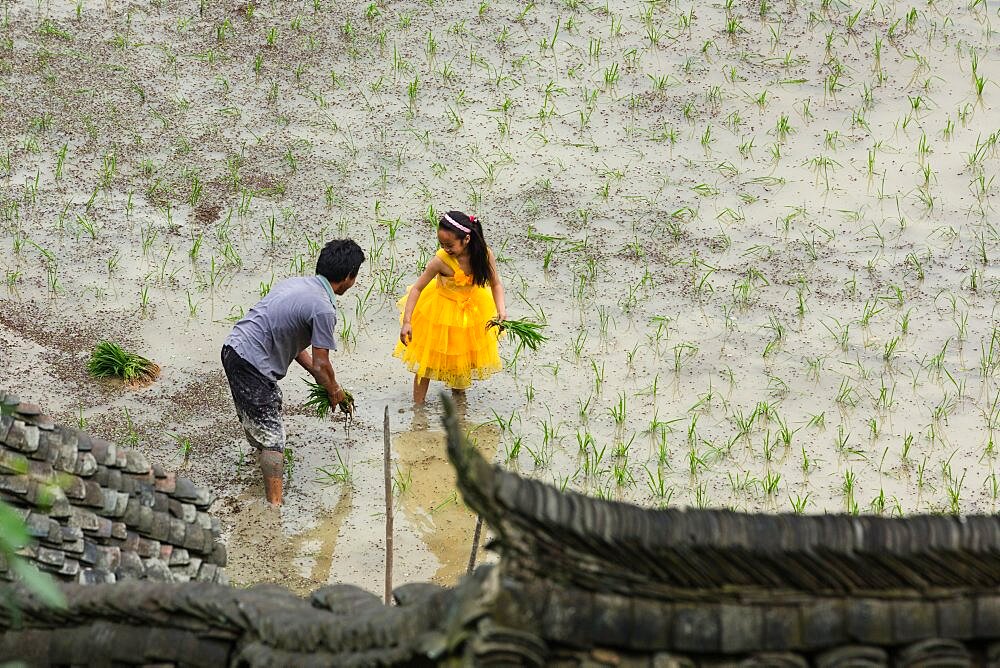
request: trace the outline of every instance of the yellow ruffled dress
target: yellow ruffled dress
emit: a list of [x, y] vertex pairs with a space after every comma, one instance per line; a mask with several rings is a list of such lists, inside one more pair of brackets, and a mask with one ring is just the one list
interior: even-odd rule
[[[498, 336], [495, 327], [487, 330], [486, 325], [497, 313], [490, 286], [475, 286], [472, 277], [464, 273], [456, 260], [441, 248], [435, 255], [454, 271], [454, 276], [439, 275], [422, 290], [411, 316], [413, 335], [409, 345], [396, 344], [394, 355], [402, 360], [410, 371], [421, 377], [445, 382], [454, 389], [467, 389], [473, 379], [482, 380], [503, 368], [498, 351]], [[410, 290], [397, 302], [402, 315]]]

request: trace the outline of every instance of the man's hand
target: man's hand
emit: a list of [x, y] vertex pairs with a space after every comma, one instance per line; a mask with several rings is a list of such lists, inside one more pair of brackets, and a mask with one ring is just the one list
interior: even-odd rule
[[[353, 414], [353, 398], [336, 380], [332, 366], [329, 361], [329, 350], [313, 347], [309, 370], [318, 383], [325, 388], [331, 407], [340, 407], [343, 412]], [[301, 354], [297, 359], [305, 356]]]
[[355, 407], [354, 397], [347, 391], [338, 385], [334, 394], [328, 393], [332, 406], [338, 407], [342, 413], [353, 418]]
[[344, 402], [347, 397], [346, 391], [338, 384], [333, 392], [328, 391], [327, 393], [330, 401], [330, 404], [334, 406], [339, 405]]

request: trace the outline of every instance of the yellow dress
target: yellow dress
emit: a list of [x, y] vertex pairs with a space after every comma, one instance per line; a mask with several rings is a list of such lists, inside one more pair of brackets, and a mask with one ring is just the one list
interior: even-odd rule
[[[411, 316], [413, 335], [409, 345], [396, 344], [394, 355], [402, 360], [410, 371], [421, 377], [442, 381], [456, 389], [467, 389], [473, 379], [482, 380], [503, 368], [498, 351], [498, 336], [495, 328], [486, 329], [487, 322], [496, 315], [496, 306], [489, 286], [475, 286], [472, 277], [464, 273], [456, 260], [441, 248], [435, 255], [454, 271], [454, 276], [437, 275], [421, 292]], [[409, 290], [398, 303], [402, 315], [409, 294]]]

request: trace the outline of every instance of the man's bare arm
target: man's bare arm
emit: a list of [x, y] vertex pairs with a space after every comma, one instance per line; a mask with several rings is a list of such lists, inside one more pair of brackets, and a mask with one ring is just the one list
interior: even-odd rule
[[311, 373], [313, 363], [311, 354], [309, 353], [308, 349], [304, 349], [295, 357], [295, 361], [299, 364], [306, 370]]
[[296, 359], [298, 360], [304, 353], [310, 357], [310, 367], [305, 367], [318, 383], [326, 389], [332, 404], [338, 404], [346, 398], [346, 394], [335, 378], [335, 372], [329, 358], [329, 350], [313, 346], [311, 355], [304, 350]]

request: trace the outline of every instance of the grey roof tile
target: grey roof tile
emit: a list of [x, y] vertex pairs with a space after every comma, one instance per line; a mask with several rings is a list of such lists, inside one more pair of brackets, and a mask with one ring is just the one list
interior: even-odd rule
[[[41, 412], [41, 408], [0, 392], [0, 402], [6, 407], [0, 417], [0, 497], [25, 521], [33, 541], [19, 553], [59, 578], [89, 584], [114, 582], [119, 579], [204, 580], [224, 582], [225, 547], [220, 542], [220, 522], [205, 511], [214, 495], [161, 466], [151, 464], [144, 454], [69, 427], [62, 427]], [[0, 558], [0, 579], [12, 578], [6, 562]]]

